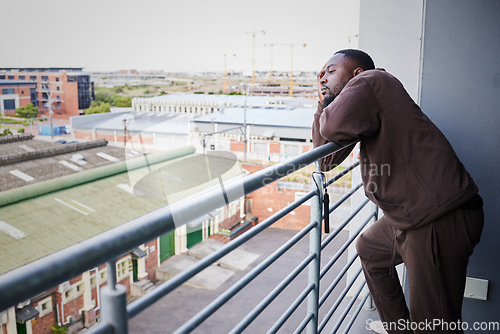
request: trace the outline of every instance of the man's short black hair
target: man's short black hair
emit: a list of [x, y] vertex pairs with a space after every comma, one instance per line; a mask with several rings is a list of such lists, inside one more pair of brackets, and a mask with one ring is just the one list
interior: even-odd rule
[[340, 50], [334, 53], [337, 54], [342, 54], [347, 58], [352, 60], [356, 62], [357, 64], [363, 71], [368, 70], [375, 69], [375, 66], [373, 61], [371, 57], [366, 53], [360, 50], [354, 49], [343, 49], [345, 50]]

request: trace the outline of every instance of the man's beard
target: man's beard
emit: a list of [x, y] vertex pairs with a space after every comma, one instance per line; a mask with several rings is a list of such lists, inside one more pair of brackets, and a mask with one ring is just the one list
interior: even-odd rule
[[336, 96], [333, 92], [329, 92], [331, 93], [326, 95], [325, 94], [323, 104], [323, 108], [325, 108], [332, 102], [333, 102], [336, 97]]
[[325, 108], [331, 103], [335, 100], [335, 99], [341, 92], [346, 85], [348, 83], [343, 81], [338, 84], [332, 89], [328, 89], [328, 93], [324, 96], [323, 104], [323, 108]]

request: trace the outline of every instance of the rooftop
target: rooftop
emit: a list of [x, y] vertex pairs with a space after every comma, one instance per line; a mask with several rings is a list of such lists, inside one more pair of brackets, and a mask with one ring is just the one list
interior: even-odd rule
[[[271, 107], [267, 108], [247, 108], [246, 115], [246, 123], [252, 125], [261, 125], [277, 127], [284, 127], [311, 128], [313, 116], [317, 109], [312, 108], [278, 109], [277, 109]], [[245, 118], [244, 114], [245, 112], [244, 108], [230, 108], [211, 114], [199, 117], [194, 120], [195, 122], [212, 123], [210, 122], [220, 123], [243, 124]]]
[[[179, 200], [185, 198], [219, 182], [218, 178], [211, 175], [220, 175], [224, 181], [240, 175], [242, 171], [238, 162], [229, 156], [214, 156], [196, 155], [190, 146], [160, 154], [132, 158], [122, 153], [121, 159], [114, 163], [64, 176], [1, 192], [0, 197], [0, 247], [2, 258], [0, 265], [0, 275], [21, 266], [77, 243]], [[44, 163], [43, 170], [50, 170], [50, 166], [57, 167], [58, 161], [65, 161], [62, 155]], [[34, 173], [37, 163], [41, 165], [40, 160], [29, 161], [32, 165], [30, 172]], [[22, 163], [5, 166], [11, 169], [22, 169]], [[38, 180], [43, 180], [44, 174], [40, 168], [40, 176], [33, 174]], [[82, 152], [88, 157], [94, 156], [96, 152]], [[89, 157], [89, 164], [94, 167], [102, 161], [92, 163]], [[8, 173], [4, 168], [2, 175]]]
[[148, 101], [152, 103], [173, 102], [180, 102], [191, 103], [195, 102], [200, 103], [222, 104], [231, 106], [232, 105], [242, 105], [246, 102], [248, 106], [267, 106], [267, 105], [276, 107], [283, 106], [283, 107], [290, 106], [312, 106], [315, 104], [312, 100], [305, 98], [290, 97], [282, 96], [255, 96], [233, 95], [203, 94], [187, 94], [170, 94], [147, 98], [137, 98], [136, 100], [141, 102]]
[[125, 119], [128, 131], [133, 132], [148, 132], [174, 134], [188, 134], [188, 123], [192, 116], [185, 114], [159, 113], [146, 112], [142, 113], [134, 112], [120, 112], [118, 113], [111, 113], [87, 115], [79, 116], [71, 118], [71, 124], [73, 129], [91, 129], [98, 128], [102, 130], [117, 131], [122, 134], [124, 130], [124, 121]]

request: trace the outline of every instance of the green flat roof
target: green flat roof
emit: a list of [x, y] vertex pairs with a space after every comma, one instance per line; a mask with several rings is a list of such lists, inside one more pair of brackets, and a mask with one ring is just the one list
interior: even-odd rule
[[242, 172], [239, 162], [227, 155], [217, 156], [190, 154], [190, 155], [78, 185], [5, 206], [0, 207], [0, 250], [2, 257], [0, 264], [0, 274], [2, 274], [120, 225], [178, 200], [194, 194], [220, 182], [239, 176]]

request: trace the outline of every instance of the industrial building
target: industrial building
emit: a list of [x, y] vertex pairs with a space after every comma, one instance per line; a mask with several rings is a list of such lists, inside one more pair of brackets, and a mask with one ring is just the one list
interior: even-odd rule
[[285, 108], [314, 107], [315, 101], [305, 98], [300, 98], [277, 96], [255, 96], [233, 95], [201, 94], [169, 94], [156, 97], [144, 98], [134, 98], [132, 101], [132, 107], [135, 112], [182, 113], [197, 115], [204, 115], [216, 112], [228, 107], [262, 107]]

